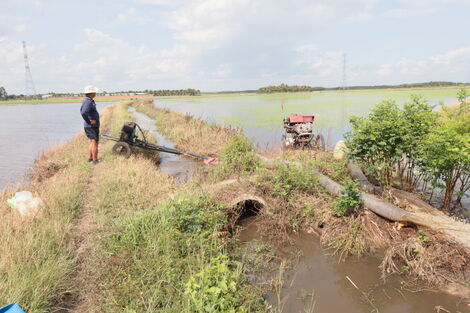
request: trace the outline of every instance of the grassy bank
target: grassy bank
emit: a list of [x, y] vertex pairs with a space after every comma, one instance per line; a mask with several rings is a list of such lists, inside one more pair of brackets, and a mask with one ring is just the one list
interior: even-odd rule
[[[0, 270], [5, 279], [0, 282], [1, 303], [17, 302], [28, 312], [68, 311], [73, 312], [210, 312], [251, 312], [262, 311], [264, 305], [259, 291], [247, 284], [241, 260], [233, 258], [233, 240], [210, 235], [227, 229], [229, 208], [194, 185], [177, 188], [172, 178], [161, 172], [153, 160], [138, 153], [127, 159], [111, 155], [112, 141], [99, 144], [102, 162], [93, 167], [83, 157], [87, 142], [81, 135], [65, 145], [48, 151], [37, 163], [33, 172], [33, 186], [27, 187], [44, 200], [46, 207], [35, 218], [23, 219], [14, 211], [2, 205], [14, 190], [3, 191], [1, 212], [6, 231], [1, 233], [1, 252], [4, 256]], [[132, 119], [124, 102], [110, 107], [103, 111], [103, 132], [117, 134], [123, 121]]]
[[16, 302], [21, 303], [28, 312], [44, 312], [55, 305], [56, 301], [68, 292], [67, 281], [75, 266], [74, 250], [72, 237], [74, 221], [83, 204], [83, 198], [87, 187], [92, 166], [85, 160], [84, 153], [87, 143], [83, 136], [79, 135], [73, 139], [66, 145], [52, 148], [37, 160], [32, 173], [33, 179], [30, 186], [25, 186], [25, 189], [32, 191], [34, 195], [42, 198], [46, 206], [34, 217], [23, 218], [16, 212], [5, 205], [7, 200], [16, 190], [3, 190], [0, 196], [0, 212], [2, 223], [2, 232], [0, 232], [0, 252], [2, 256], [0, 263], [0, 303]]

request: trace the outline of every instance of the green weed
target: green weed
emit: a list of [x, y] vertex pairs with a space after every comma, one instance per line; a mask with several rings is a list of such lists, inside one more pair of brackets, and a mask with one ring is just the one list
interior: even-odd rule
[[284, 164], [278, 164], [275, 169], [270, 179], [273, 185], [274, 195], [286, 199], [286, 200], [295, 194], [292, 192], [312, 193], [315, 187], [318, 185], [316, 179], [304, 168], [300, 168], [294, 165]]
[[343, 188], [341, 192], [341, 196], [336, 199], [332, 204], [335, 211], [336, 216], [341, 217], [354, 213], [359, 210], [362, 204], [361, 193], [358, 186], [358, 183], [352, 180], [347, 180], [345, 183]]
[[431, 242], [431, 238], [421, 229], [419, 230], [418, 231], [418, 239], [422, 241], [424, 243], [429, 243]]
[[256, 155], [253, 147], [249, 140], [244, 136], [239, 134], [234, 136], [223, 152], [221, 160], [216, 170], [216, 175], [223, 177], [227, 177], [233, 174], [249, 174], [254, 172], [261, 167], [261, 161]]
[[188, 307], [191, 312], [210, 312], [219, 313], [251, 312], [249, 303], [245, 303], [243, 295], [239, 292], [241, 288], [244, 288], [242, 279], [243, 273], [240, 264], [231, 264], [228, 257], [223, 254], [218, 255], [218, 256], [211, 258], [210, 262], [199, 272], [191, 276], [185, 284], [185, 294], [188, 298]]

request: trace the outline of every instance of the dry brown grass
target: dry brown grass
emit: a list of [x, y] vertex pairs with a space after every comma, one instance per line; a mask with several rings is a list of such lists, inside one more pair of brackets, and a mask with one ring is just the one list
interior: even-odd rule
[[[78, 240], [77, 250], [79, 263], [79, 267], [70, 283], [72, 292], [70, 297], [63, 299], [72, 303], [64, 303], [72, 312], [101, 312], [113, 309], [113, 297], [117, 287], [112, 280], [113, 271], [116, 271], [114, 256], [108, 255], [103, 249], [117, 220], [137, 214], [141, 211], [155, 206], [173, 190], [174, 186], [171, 178], [159, 171], [152, 159], [136, 154], [127, 159], [119, 156], [112, 155], [111, 151], [114, 141], [102, 142], [100, 150], [102, 163], [95, 167], [92, 184], [89, 189], [89, 193], [83, 206], [85, 211], [78, 223], [75, 236]], [[124, 121], [132, 120], [132, 116], [128, 113], [126, 104], [122, 103], [109, 108], [106, 114], [102, 114], [109, 120], [106, 131], [113, 135], [117, 135]]]
[[133, 102], [132, 104], [138, 111], [146, 114], [150, 117], [156, 120], [159, 132], [160, 132], [175, 144], [177, 148], [193, 153], [212, 157], [219, 156], [229, 142], [240, 131], [235, 129], [230, 129], [213, 124], [209, 124], [188, 114], [183, 114], [165, 109], [156, 108], [152, 102], [147, 101], [145, 102]]
[[[91, 169], [91, 165], [85, 160], [86, 142], [84, 136], [79, 135], [66, 145], [55, 147], [44, 154], [37, 162], [32, 174], [34, 179], [32, 185], [25, 187], [34, 194], [42, 198], [45, 205], [35, 217], [23, 218], [18, 213], [7, 207], [5, 203], [6, 199], [12, 195], [13, 190], [3, 191], [0, 197], [0, 212], [2, 223], [2, 232], [0, 232], [0, 254], [2, 255], [0, 267], [0, 303], [18, 302], [29, 312], [43, 312], [54, 307], [55, 300], [68, 291], [67, 277], [74, 269], [73, 249], [71, 242], [73, 220], [82, 203], [82, 198], [87, 182], [87, 174]], [[59, 164], [60, 170], [51, 169], [51, 164]]]
[[[88, 141], [83, 134], [79, 134], [66, 144], [50, 148], [37, 159], [31, 174], [31, 182], [27, 185], [0, 191], [0, 218], [2, 222], [2, 232], [0, 232], [0, 252], [2, 256], [0, 260], [0, 303], [17, 302], [29, 312], [41, 312], [58, 310], [65, 305], [61, 302], [75, 287], [70, 284], [70, 278], [73, 274], [77, 265], [75, 251], [75, 224], [84, 204], [85, 194], [89, 188], [93, 167], [87, 160], [86, 155]], [[15, 211], [6, 206], [6, 199], [21, 189], [29, 190], [44, 201], [44, 206], [34, 217], [22, 217]], [[108, 108], [103, 112], [102, 121], [103, 129], [109, 129], [113, 121], [113, 108]]]
[[395, 237], [393, 241], [386, 251], [381, 267], [383, 277], [393, 274], [399, 273], [406, 274], [415, 279], [423, 281], [432, 286], [438, 286], [456, 283], [466, 286], [470, 285], [470, 252], [461, 246], [444, 238], [437, 233], [426, 231], [429, 241], [424, 239], [417, 234], [407, 236]]

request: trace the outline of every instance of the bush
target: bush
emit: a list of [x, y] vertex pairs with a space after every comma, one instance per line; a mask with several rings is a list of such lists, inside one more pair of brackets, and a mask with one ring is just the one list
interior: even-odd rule
[[437, 121], [437, 117], [425, 100], [419, 96], [413, 96], [410, 102], [404, 105], [403, 109], [399, 108], [395, 102], [391, 100], [384, 101], [378, 104], [367, 117], [351, 117], [352, 130], [346, 136], [346, 145], [350, 151], [349, 156], [364, 166], [368, 173], [376, 177], [385, 188], [391, 188], [394, 173], [398, 168], [398, 174], [401, 180], [405, 179], [410, 185], [417, 185], [418, 181], [414, 175], [417, 158], [417, 148], [421, 141], [424, 140]]
[[247, 174], [255, 172], [261, 165], [260, 159], [256, 156], [252, 145], [246, 137], [242, 135], [236, 135], [225, 149], [222, 155], [222, 160], [219, 164], [217, 170], [218, 174], [225, 177], [235, 173], [240, 174]]
[[447, 120], [438, 125], [422, 143], [419, 148], [419, 170], [435, 185], [444, 182], [446, 190], [443, 205], [443, 209], [449, 209], [454, 193], [456, 187], [460, 180], [461, 191], [465, 192], [469, 185], [470, 169], [470, 115], [466, 114], [458, 117]]
[[317, 186], [317, 181], [311, 173], [305, 168], [300, 168], [296, 166], [287, 164], [278, 164], [276, 167], [272, 177], [270, 179], [273, 184], [274, 194], [277, 196], [287, 199], [291, 197], [291, 192], [296, 191], [300, 192], [311, 193], [313, 189]]
[[333, 203], [333, 207], [337, 216], [340, 217], [346, 216], [350, 214], [354, 213], [358, 211], [362, 205], [361, 193], [358, 186], [358, 182], [351, 180], [347, 180], [345, 183], [343, 188], [341, 192], [341, 196], [336, 199]]

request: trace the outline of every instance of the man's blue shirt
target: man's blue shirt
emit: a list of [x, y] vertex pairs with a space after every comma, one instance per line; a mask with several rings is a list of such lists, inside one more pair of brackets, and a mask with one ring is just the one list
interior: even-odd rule
[[[97, 112], [95, 101], [87, 97], [83, 100], [80, 112], [84, 120], [84, 126], [85, 128], [90, 127], [99, 127], [100, 125], [100, 120], [98, 110]], [[96, 120], [96, 124], [92, 125], [91, 124], [90, 120]]]

